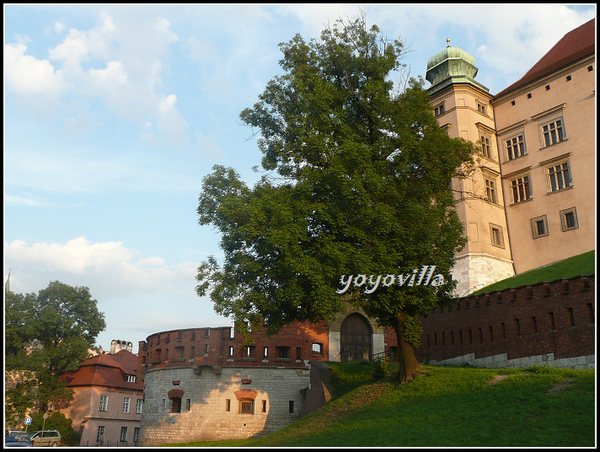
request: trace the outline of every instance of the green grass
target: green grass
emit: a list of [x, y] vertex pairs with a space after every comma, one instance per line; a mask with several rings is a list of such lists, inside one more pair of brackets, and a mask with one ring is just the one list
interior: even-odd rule
[[591, 251], [546, 266], [531, 270], [515, 276], [502, 280], [478, 290], [470, 295], [479, 295], [491, 292], [500, 291], [509, 288], [514, 288], [541, 283], [542, 282], [549, 282], [565, 278], [566, 279], [578, 276], [585, 275], [595, 274], [595, 251]]
[[[593, 447], [595, 443], [595, 370], [578, 370], [535, 367], [524, 369], [487, 369], [467, 367], [448, 367], [422, 366], [416, 379], [404, 385], [398, 385], [391, 379], [371, 380], [372, 365], [355, 363], [330, 363], [332, 370], [332, 381], [336, 386], [333, 400], [315, 412], [270, 435], [251, 439], [179, 444], [175, 446], [216, 447], [488, 447]], [[493, 385], [488, 384], [497, 374], [509, 376]]]

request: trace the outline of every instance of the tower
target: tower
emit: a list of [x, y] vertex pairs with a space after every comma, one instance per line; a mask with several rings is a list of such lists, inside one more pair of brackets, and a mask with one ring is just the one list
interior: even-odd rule
[[440, 125], [453, 138], [459, 137], [478, 144], [480, 151], [474, 157], [476, 169], [467, 179], [453, 179], [452, 185], [457, 203], [457, 213], [463, 224], [467, 244], [457, 255], [452, 277], [458, 281], [456, 295], [464, 296], [484, 286], [513, 275], [514, 271], [506, 223], [494, 119], [494, 113], [488, 88], [474, 80], [478, 70], [475, 66], [475, 58], [458, 47], [451, 46], [448, 38], [446, 48], [428, 60], [426, 78], [432, 85], [427, 89], [431, 97], [431, 104]]

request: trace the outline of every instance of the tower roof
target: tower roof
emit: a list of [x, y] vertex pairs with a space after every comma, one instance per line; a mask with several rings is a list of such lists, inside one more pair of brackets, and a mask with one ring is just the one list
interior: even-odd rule
[[499, 97], [528, 84], [582, 58], [595, 53], [595, 19], [593, 19], [568, 33], [553, 47], [520, 79], [497, 94], [495, 97]]
[[432, 85], [428, 90], [430, 94], [434, 93], [449, 85], [457, 83], [466, 83], [471, 84], [487, 92], [488, 89], [474, 80], [479, 68], [475, 67], [475, 58], [465, 51], [458, 47], [450, 46], [450, 39], [447, 39], [447, 47], [429, 59], [427, 65], [426, 78]]

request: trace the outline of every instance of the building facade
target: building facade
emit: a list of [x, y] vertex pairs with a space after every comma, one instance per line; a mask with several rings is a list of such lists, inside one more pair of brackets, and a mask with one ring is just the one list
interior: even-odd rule
[[84, 361], [78, 370], [64, 374], [62, 378], [74, 392], [74, 398], [69, 407], [60, 411], [73, 420], [73, 429], [81, 434], [80, 446], [134, 446], [140, 444], [141, 434], [141, 421], [144, 393], [144, 383], [137, 373], [138, 359], [136, 355], [127, 350], [121, 350], [113, 354], [99, 354]]
[[595, 134], [596, 129], [595, 112], [595, 19], [565, 35], [522, 79], [494, 96], [492, 102], [494, 106], [507, 219], [509, 228], [508, 232], [516, 272], [519, 273], [595, 249], [595, 220], [596, 192], [595, 181], [596, 157]]

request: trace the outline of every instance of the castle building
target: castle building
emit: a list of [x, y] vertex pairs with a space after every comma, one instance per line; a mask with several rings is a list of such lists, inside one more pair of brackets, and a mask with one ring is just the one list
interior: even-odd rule
[[[415, 353], [422, 362], [508, 367], [544, 363], [558, 366], [591, 368], [595, 367], [595, 275], [585, 275], [567, 280], [550, 281], [479, 296], [469, 294], [496, 281], [595, 249], [595, 20], [590, 21], [566, 35], [518, 81], [494, 96], [476, 78], [475, 59], [461, 48], [449, 46], [429, 59], [426, 72], [434, 115], [451, 137], [460, 137], [478, 144], [475, 170], [468, 178], [452, 180], [459, 217], [463, 223], [467, 244], [457, 256], [453, 276], [458, 281], [456, 305], [436, 311], [423, 321], [423, 344]], [[143, 446], [169, 443], [251, 437], [273, 432], [324, 404], [330, 395], [321, 375], [320, 362], [370, 360], [385, 354], [393, 358], [397, 340], [392, 330], [379, 327], [361, 311], [350, 308], [333, 321], [316, 324], [294, 323], [281, 329], [277, 335], [268, 338], [262, 330], [252, 331], [253, 344], [247, 345], [232, 327], [185, 329], [155, 333], [139, 343], [138, 373], [144, 377], [144, 408], [141, 421]]]

